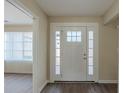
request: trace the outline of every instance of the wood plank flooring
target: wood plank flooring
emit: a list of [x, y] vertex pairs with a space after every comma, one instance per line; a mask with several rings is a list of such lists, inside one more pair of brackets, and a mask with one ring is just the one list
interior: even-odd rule
[[55, 83], [51, 84], [47, 84], [47, 85], [43, 90], [41, 93], [118, 93], [118, 88], [117, 84], [104, 84], [90, 83]]
[[32, 93], [32, 75], [28, 74], [4, 74], [4, 90], [5, 92], [3, 93]]
[[[55, 83], [51, 84], [51, 83], [46, 86], [41, 93], [118, 93], [118, 85], [116, 84], [105, 84], [89, 83], [64, 83], [60, 82], [62, 83]], [[5, 92], [3, 93], [32, 93], [32, 75], [18, 74], [5, 74], [5, 90], [4, 88]]]

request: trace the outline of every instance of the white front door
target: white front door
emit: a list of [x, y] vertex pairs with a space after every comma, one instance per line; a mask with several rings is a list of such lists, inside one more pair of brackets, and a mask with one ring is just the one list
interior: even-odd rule
[[61, 57], [60, 55], [61, 63], [61, 80], [66, 81], [86, 81], [86, 72], [87, 74], [86, 69], [87, 68], [86, 61], [86, 57], [83, 56], [86, 55], [86, 27], [64, 27], [62, 32], [61, 33]]
[[[53, 81], [95, 81], [96, 76], [96, 64], [97, 58], [95, 53], [97, 52], [95, 48], [97, 48], [96, 43], [96, 34], [95, 27], [91, 26], [58, 26], [53, 29], [54, 31], [54, 35], [52, 34], [50, 35], [53, 35], [51, 39], [52, 43], [51, 41], [51, 68], [52, 68], [50, 72], [51, 72], [51, 74], [50, 76]], [[53, 53], [54, 53], [56, 54], [54, 55]], [[54, 52], [52, 51], [56, 51]]]

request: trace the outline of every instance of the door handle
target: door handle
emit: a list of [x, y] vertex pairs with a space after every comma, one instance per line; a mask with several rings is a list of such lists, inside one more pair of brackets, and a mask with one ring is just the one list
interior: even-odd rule
[[85, 54], [84, 52], [84, 56], [87, 56], [86, 52]]
[[87, 54], [85, 52], [83, 58], [85, 60], [87, 60]]
[[87, 60], [87, 57], [83, 57], [84, 60]]

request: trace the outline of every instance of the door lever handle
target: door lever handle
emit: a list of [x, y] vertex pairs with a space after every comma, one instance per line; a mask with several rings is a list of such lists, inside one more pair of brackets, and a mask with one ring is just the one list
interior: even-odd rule
[[86, 60], [87, 60], [87, 54], [85, 52], [84, 55], [83, 59]]
[[87, 60], [87, 57], [83, 57], [84, 60]]
[[86, 52], [85, 54], [84, 52], [84, 56], [87, 56]]

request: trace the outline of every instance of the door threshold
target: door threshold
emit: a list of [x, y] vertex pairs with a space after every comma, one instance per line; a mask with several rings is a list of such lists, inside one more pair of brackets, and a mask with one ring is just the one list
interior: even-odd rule
[[54, 83], [97, 83], [94, 81], [54, 81]]

